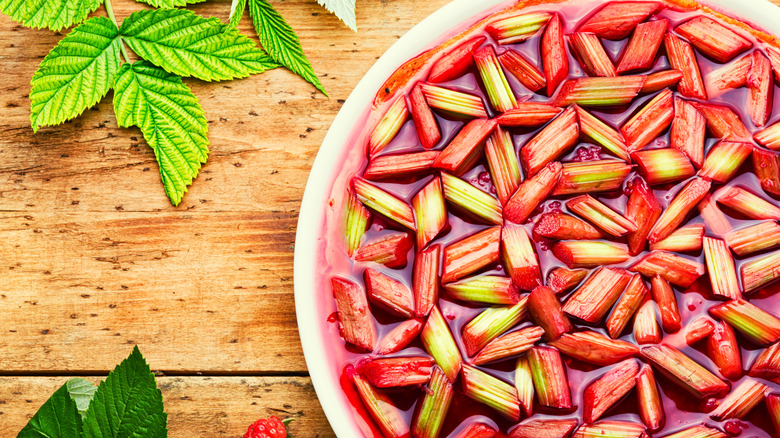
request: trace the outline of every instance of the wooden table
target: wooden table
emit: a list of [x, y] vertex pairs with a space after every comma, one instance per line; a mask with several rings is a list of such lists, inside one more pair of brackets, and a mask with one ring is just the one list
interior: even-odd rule
[[[299, 342], [293, 302], [293, 250], [297, 215], [308, 173], [327, 129], [349, 93], [375, 60], [408, 29], [449, 0], [358, 0], [359, 34], [354, 34], [312, 0], [272, 1], [297, 32], [331, 99], [283, 68], [239, 81], [212, 84], [186, 80], [203, 104], [210, 124], [211, 159], [178, 208], [171, 207], [163, 193], [154, 157], [137, 129], [118, 129], [109, 97], [77, 119], [34, 135], [29, 126], [29, 81], [41, 58], [62, 36], [53, 32], [24, 29], [5, 17], [0, 18], [0, 239], [0, 422], [0, 438], [14, 437], [50, 394], [70, 376], [87, 376], [97, 382], [138, 344], [155, 371], [165, 399], [171, 437], [240, 436], [254, 419], [271, 415], [297, 418], [290, 428], [295, 437], [333, 436], [311, 386]], [[211, 0], [191, 8], [199, 13], [226, 19], [230, 6], [229, 0]], [[119, 20], [141, 6], [129, 0], [114, 1]], [[246, 15], [239, 29], [253, 35]]]

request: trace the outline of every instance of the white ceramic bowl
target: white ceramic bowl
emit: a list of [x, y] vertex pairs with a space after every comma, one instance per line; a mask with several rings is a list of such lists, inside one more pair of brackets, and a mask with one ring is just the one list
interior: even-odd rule
[[[294, 261], [294, 282], [297, 319], [304, 355], [315, 390], [330, 424], [337, 436], [342, 438], [359, 437], [363, 435], [339, 383], [340, 369], [328, 361], [333, 344], [321, 333], [328, 316], [318, 304], [324, 293], [330, 293], [330, 285], [321, 281], [324, 240], [322, 232], [329, 215], [339, 214], [327, 208], [335, 182], [346, 186], [346, 181], [335, 181], [344, 166], [357, 166], [364, 153], [363, 148], [350, 151], [355, 142], [350, 141], [356, 122], [362, 120], [380, 88], [393, 72], [409, 59], [437, 45], [453, 34], [452, 29], [461, 27], [504, 7], [514, 4], [516, 0], [454, 0], [418, 24], [397, 41], [372, 67], [358, 84], [337, 115], [323, 142], [313, 165], [306, 187], [300, 212], [296, 237]], [[700, 2], [726, 14], [752, 24], [755, 28], [780, 35], [780, 9], [767, 0], [709, 0]]]

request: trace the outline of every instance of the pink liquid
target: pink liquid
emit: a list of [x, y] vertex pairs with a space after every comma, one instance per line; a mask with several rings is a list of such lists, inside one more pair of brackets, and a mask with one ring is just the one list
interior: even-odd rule
[[[328, 281], [333, 274], [345, 277], [363, 285], [362, 273], [369, 264], [353, 262], [344, 250], [341, 208], [344, 193], [351, 177], [362, 173], [368, 161], [360, 147], [366, 144], [369, 122], [367, 116], [358, 122], [351, 141], [361, 153], [352, 150], [335, 182], [322, 240], [321, 301], [317, 303], [323, 318], [324, 341], [333, 347], [324, 361], [338, 375], [346, 364], [355, 364], [371, 355], [343, 342]], [[707, 413], [715, 407], [714, 400], [697, 400], [656, 372], [656, 377], [661, 387], [666, 420], [663, 429], [651, 435], [661, 437], [688, 425], [704, 423], [728, 432], [732, 436], [767, 438], [776, 436], [769, 421], [769, 415], [763, 403], [756, 407], [744, 419], [719, 422], [710, 419]], [[490, 408], [466, 397], [456, 382], [456, 396], [440, 436], [446, 437], [468, 419], [478, 418], [499, 428], [504, 433], [516, 423], [508, 421]], [[538, 405], [534, 406], [535, 414], [582, 418], [584, 387], [608, 370], [577, 362], [564, 355], [574, 408], [568, 412], [555, 412]], [[712, 298], [708, 279], [705, 275], [687, 291], [675, 288], [684, 327], [699, 316], [707, 315], [707, 309], [721, 302]], [[442, 292], [439, 305], [461, 350], [465, 351], [461, 339], [462, 327], [485, 308], [452, 301]], [[598, 2], [585, 1], [572, 4], [555, 4], [532, 8], [558, 11], [564, 20], [566, 34], [572, 33]], [[445, 246], [487, 227], [449, 211], [449, 232], [435, 240]], [[366, 436], [381, 436], [348, 379], [342, 375], [341, 385], [355, 412], [357, 423]], [[385, 390], [410, 425], [422, 392], [419, 387]], [[381, 155], [422, 150], [411, 118]], [[588, 110], [614, 127], [621, 125], [655, 94], [639, 97], [626, 109]], [[471, 72], [442, 86], [481, 96], [491, 117], [495, 116], [475, 71]], [[635, 389], [626, 398], [608, 411], [601, 419], [631, 420], [640, 423]], [[412, 196], [433, 177], [429, 176], [412, 181], [374, 183], [410, 203]], [[539, 65], [539, 35], [521, 44], [499, 46], [487, 34], [485, 45], [493, 45], [499, 54], [508, 47], [518, 51]], [[779, 287], [772, 287], [748, 296], [752, 303], [775, 314], [780, 313], [780, 294], [773, 293]], [[560, 161], [579, 161], [613, 157], [591, 144], [581, 143]], [[444, 117], [436, 113], [442, 139], [435, 149], [443, 149], [464, 125], [463, 121]], [[752, 160], [747, 160], [739, 175], [725, 185], [739, 185], [764, 196], [758, 180], [751, 172]], [[514, 379], [514, 358], [478, 367], [512, 385]], [[549, 242], [538, 241], [534, 243], [541, 263], [543, 278], [555, 267], [564, 266], [549, 250]], [[483, 162], [465, 175], [464, 179], [490, 193], [496, 193]], [[746, 97], [745, 87], [728, 92], [710, 101], [729, 105], [740, 113], [744, 112]], [[394, 328], [401, 320], [372, 306], [380, 339]], [[625, 210], [628, 188], [624, 190], [593, 195], [599, 200], [621, 212]], [[364, 238], [364, 243], [380, 236], [387, 228], [404, 230], [374, 213], [372, 223]], [[687, 355], [718, 375], [717, 368], [703, 351], [681, 343], [674, 344]], [[507, 76], [518, 100], [548, 102], [547, 96], [528, 91], [511, 76]], [[557, 210], [566, 211], [563, 198], [545, 200], [534, 216], [523, 225], [530, 232], [539, 212]], [[685, 182], [653, 188], [655, 195], [665, 208]], [[414, 249], [411, 249], [406, 268], [393, 270], [382, 267], [382, 271], [410, 286]], [[760, 350], [737, 333], [742, 350], [743, 368], [748, 368]], [[697, 13], [665, 9], [656, 15], [670, 20], [670, 29]], [[517, 150], [540, 129], [511, 130]], [[627, 41], [603, 41], [605, 48], [615, 62]], [[394, 356], [427, 355], [418, 339]], [[740, 228], [757, 223], [726, 210], [733, 228]], [[703, 76], [720, 66], [696, 53]], [[649, 72], [670, 69], [662, 47], [655, 65]], [[668, 131], [653, 142], [647, 149], [669, 147]], [[570, 56], [570, 77], [585, 76], [576, 60]], [[775, 104], [770, 124], [780, 117], [780, 92], [775, 90]], [[742, 264], [761, 256], [767, 252], [736, 260], [738, 274]], [[502, 266], [495, 265], [482, 272], [503, 274]], [[703, 253], [684, 254], [704, 264]], [[780, 384], [762, 380], [776, 393], [780, 392]], [[753, 133], [757, 129], [745, 115], [742, 120]], [[616, 267], [628, 267], [645, 254], [636, 257]], [[633, 336], [628, 328], [623, 340], [633, 343]], [[697, 216], [692, 216], [687, 224], [704, 222]], [[707, 152], [717, 140], [709, 138], [706, 147]], [[520, 329], [532, 324], [526, 321], [511, 330]], [[635, 178], [635, 172], [626, 178], [626, 186]], [[607, 334], [600, 326], [588, 328]], [[713, 192], [723, 185], [714, 183]]]

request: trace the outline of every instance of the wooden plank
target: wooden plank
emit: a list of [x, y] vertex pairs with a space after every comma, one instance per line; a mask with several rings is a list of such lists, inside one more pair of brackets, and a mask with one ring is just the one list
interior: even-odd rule
[[[309, 379], [302, 377], [157, 377], [158, 384], [163, 394], [168, 420], [170, 438], [240, 437], [254, 420], [275, 415], [281, 418], [295, 418], [289, 428], [294, 437], [316, 437], [325, 438], [334, 436], [320, 407]], [[68, 379], [60, 377], [1, 377], [0, 382], [0, 438], [13, 438], [51, 394]], [[88, 378], [95, 383], [99, 378]]]

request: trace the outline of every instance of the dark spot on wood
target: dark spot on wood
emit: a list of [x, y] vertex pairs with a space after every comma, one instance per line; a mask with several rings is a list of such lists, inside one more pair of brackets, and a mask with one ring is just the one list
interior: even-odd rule
[[258, 116], [258, 115], [254, 110], [250, 110], [248, 114], [251, 116]]
[[40, 332], [42, 335], [46, 335], [49, 334], [50, 331], [47, 329], [45, 329]]

